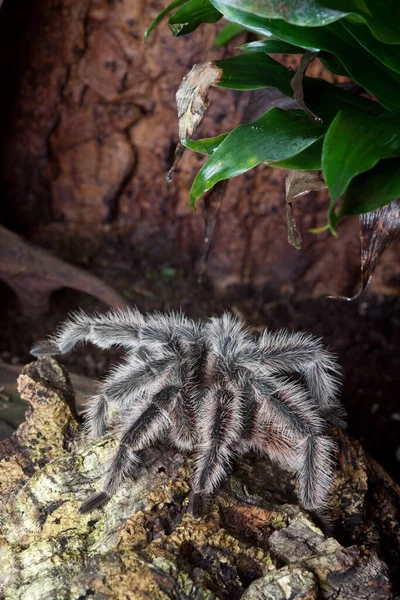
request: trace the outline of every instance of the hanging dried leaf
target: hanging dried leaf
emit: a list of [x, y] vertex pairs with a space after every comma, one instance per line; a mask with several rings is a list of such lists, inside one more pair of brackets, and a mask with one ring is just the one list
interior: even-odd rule
[[179, 142], [176, 148], [174, 162], [166, 177], [167, 181], [171, 181], [174, 172], [183, 154], [185, 149], [181, 142], [182, 138], [191, 138], [202, 119], [205, 111], [209, 105], [209, 88], [217, 83], [222, 75], [222, 71], [213, 62], [201, 63], [203, 64], [194, 65], [190, 72], [184, 77], [180, 86], [176, 94], [177, 110], [179, 123]]
[[288, 231], [288, 242], [300, 251], [303, 247], [301, 234], [297, 228], [293, 213], [292, 202], [295, 199], [312, 191], [318, 191], [327, 187], [323, 177], [322, 171], [289, 171], [286, 177], [285, 183], [286, 197], [286, 211]]
[[317, 122], [322, 122], [322, 119], [319, 117], [308, 108], [305, 103], [304, 98], [303, 80], [308, 67], [314, 60], [317, 57], [318, 53], [312, 52], [307, 52], [302, 55], [299, 66], [295, 74], [290, 83], [292, 89], [294, 93], [294, 97], [299, 106], [310, 116]]
[[205, 245], [203, 254], [200, 261], [199, 272], [199, 282], [200, 284], [207, 269], [208, 258], [214, 235], [217, 220], [221, 204], [228, 184], [228, 180], [223, 181], [219, 182], [205, 195], [202, 213], [205, 224], [205, 237], [204, 241]]
[[349, 301], [357, 299], [370, 282], [377, 263], [392, 241], [400, 235], [400, 199], [398, 199], [375, 211], [360, 215], [361, 266], [361, 288], [353, 297], [333, 296], [331, 298]]
[[252, 123], [260, 118], [271, 108], [277, 107], [285, 110], [290, 109], [295, 109], [297, 106], [295, 101], [285, 95], [276, 88], [264, 88], [266, 89], [254, 90], [249, 93], [249, 98], [247, 104], [244, 109], [243, 114], [242, 123]]

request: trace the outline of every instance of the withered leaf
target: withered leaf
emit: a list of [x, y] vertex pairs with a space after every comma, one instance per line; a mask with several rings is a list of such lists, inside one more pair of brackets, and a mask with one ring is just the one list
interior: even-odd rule
[[271, 108], [293, 109], [297, 107], [296, 103], [293, 99], [288, 97], [275, 88], [267, 88], [248, 92], [248, 101], [244, 109], [242, 121], [244, 123], [252, 123], [260, 118]]
[[322, 171], [289, 171], [286, 177], [285, 183], [286, 197], [286, 211], [288, 231], [288, 242], [300, 251], [302, 248], [302, 238], [295, 221], [293, 213], [292, 202], [295, 199], [312, 191], [318, 191], [327, 187], [323, 177]]
[[398, 237], [400, 233], [400, 199], [398, 199], [375, 211], [362, 214], [360, 216], [361, 266], [361, 288], [353, 297], [333, 296], [334, 299], [339, 299], [349, 301], [357, 299], [370, 282], [377, 263], [392, 241]]
[[306, 105], [304, 99], [304, 95], [303, 82], [306, 70], [313, 60], [317, 57], [318, 53], [312, 52], [307, 52], [302, 55], [299, 66], [295, 74], [290, 83], [292, 89], [294, 94], [294, 97], [299, 106], [311, 117], [316, 121], [321, 122], [323, 120], [310, 110]]
[[218, 182], [205, 196], [202, 212], [205, 224], [205, 237], [204, 241], [205, 245], [203, 254], [200, 261], [199, 274], [199, 282], [200, 284], [207, 269], [208, 256], [210, 251], [220, 207], [229, 181], [227, 180]]
[[213, 62], [201, 63], [203, 64], [194, 65], [190, 72], [184, 77], [180, 86], [176, 94], [177, 110], [179, 123], [179, 142], [176, 149], [174, 162], [166, 177], [167, 181], [171, 181], [174, 172], [182, 156], [185, 149], [181, 142], [182, 138], [191, 138], [194, 132], [198, 127], [209, 104], [209, 88], [217, 83], [222, 75], [222, 70], [216, 66]]

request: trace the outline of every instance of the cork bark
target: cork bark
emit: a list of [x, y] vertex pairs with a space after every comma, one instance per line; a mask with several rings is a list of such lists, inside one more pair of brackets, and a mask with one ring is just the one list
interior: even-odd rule
[[[201, 211], [191, 212], [188, 201], [190, 186], [203, 158], [187, 150], [171, 184], [165, 181], [179, 137], [175, 95], [181, 81], [194, 65], [230, 55], [243, 39], [237, 39], [224, 49], [213, 48], [217, 25], [203, 25], [191, 35], [174, 39], [164, 22], [144, 45], [141, 39], [146, 28], [165, 3], [161, 0], [42, 0], [33, 4], [22, 20], [17, 6], [4, 6], [0, 15], [0, 32], [5, 46], [3, 55], [18, 58], [18, 70], [8, 57], [2, 76], [5, 89], [3, 105], [5, 140], [1, 167], [3, 211], [9, 226], [25, 227], [33, 241], [76, 263], [82, 258], [75, 249], [90, 246], [94, 255], [106, 236], [120, 239], [136, 258], [197, 270], [204, 250], [205, 229]], [[225, 292], [232, 288], [319, 296], [327, 294], [352, 295], [360, 282], [358, 226], [356, 218], [341, 225], [339, 242], [327, 233], [316, 236], [306, 232], [324, 224], [328, 201], [324, 192], [294, 202], [295, 219], [305, 241], [302, 253], [287, 244], [284, 170], [260, 167], [229, 182], [224, 194], [206, 272], [208, 282], [216, 291]], [[196, 135], [206, 137], [227, 132], [241, 121], [247, 95], [217, 88], [210, 92], [210, 107]], [[377, 292], [393, 293], [399, 290], [400, 267], [395, 257], [399, 246], [389, 250], [372, 283]], [[318, 77], [321, 67], [313, 63], [309, 73]]]
[[0, 584], [4, 598], [21, 600], [50, 599], [176, 599], [315, 600], [320, 599], [383, 600], [393, 597], [392, 585], [398, 585], [398, 567], [400, 554], [399, 511], [399, 489], [380, 467], [369, 458], [359, 445], [342, 432], [332, 430], [339, 444], [338, 466], [329, 506], [324, 515], [309, 515], [298, 506], [293, 475], [273, 467], [267, 459], [250, 455], [238, 462], [231, 476], [215, 497], [208, 516], [195, 521], [190, 514], [190, 486], [191, 458], [162, 445], [143, 452], [142, 465], [136, 479], [123, 487], [107, 505], [88, 514], [78, 515], [78, 506], [99, 484], [103, 464], [116, 442], [111, 436], [90, 442], [82, 434], [74, 413], [73, 391], [68, 376], [54, 359], [42, 359], [25, 367], [19, 379], [20, 394], [30, 405], [25, 421], [11, 438], [0, 443]]

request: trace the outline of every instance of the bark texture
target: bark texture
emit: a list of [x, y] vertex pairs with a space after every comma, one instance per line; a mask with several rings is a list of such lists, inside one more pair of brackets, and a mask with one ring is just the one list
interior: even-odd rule
[[[108, 233], [122, 240], [135, 256], [153, 262], [167, 262], [192, 269], [203, 253], [204, 227], [201, 211], [192, 213], [188, 205], [189, 188], [203, 158], [187, 151], [171, 184], [163, 178], [171, 165], [178, 136], [178, 127], [174, 96], [182, 78], [196, 64], [231, 54], [238, 39], [226, 49], [212, 49], [216, 26], [204, 25], [190, 36], [174, 39], [164, 24], [154, 31], [146, 45], [141, 42], [145, 29], [164, 4], [161, 0], [43, 0], [33, 3], [25, 18], [30, 21], [20, 39], [8, 33], [14, 18], [16, 30], [22, 26], [18, 7], [6, 4], [0, 15], [8, 55], [22, 56], [19, 71], [8, 64], [3, 79], [17, 73], [16, 86], [5, 86], [16, 90], [12, 114], [6, 109], [8, 134], [1, 169], [4, 191], [4, 212], [8, 223], [21, 223], [21, 217], [30, 228], [32, 239], [70, 260], [79, 263], [81, 247], [91, 241], [94, 249]], [[210, 254], [207, 276], [214, 289], [226, 292], [230, 287], [318, 295], [330, 293], [349, 295], [359, 287], [359, 249], [357, 220], [350, 220], [340, 228], [340, 242], [326, 234], [314, 236], [305, 232], [322, 224], [327, 206], [326, 196], [314, 194], [294, 204], [295, 217], [304, 237], [304, 252], [298, 252], [287, 244], [284, 174], [282, 170], [260, 167], [228, 183], [226, 188]], [[244, 95], [214, 88], [210, 95], [211, 105], [197, 135], [205, 137], [227, 131], [239, 122], [243, 113]], [[395, 292], [399, 290], [400, 268], [395, 257], [396, 247], [387, 253], [373, 283], [376, 291]], [[318, 75], [319, 65], [310, 66], [311, 74]]]
[[5, 599], [29, 600], [94, 598], [99, 600], [125, 598], [179, 599], [314, 600], [318, 598], [341, 600], [382, 600], [392, 598], [391, 581], [396, 582], [400, 548], [399, 531], [399, 490], [386, 474], [365, 454], [359, 445], [340, 432], [333, 432], [340, 444], [339, 467], [333, 489], [329, 510], [325, 516], [309, 515], [296, 506], [296, 490], [291, 475], [273, 468], [267, 460], [249, 456], [240, 462], [211, 507], [209, 517], [194, 521], [189, 512], [191, 459], [167, 448], [159, 447], [147, 450], [143, 456], [143, 465], [137, 479], [119, 491], [105, 508], [80, 516], [76, 509], [98, 483], [102, 466], [115, 442], [111, 437], [90, 443], [79, 434], [78, 424], [71, 411], [73, 392], [68, 378], [62, 368], [53, 359], [42, 359], [24, 368], [19, 380], [20, 394], [30, 405], [25, 421], [11, 439], [0, 443], [0, 525], [1, 588]]

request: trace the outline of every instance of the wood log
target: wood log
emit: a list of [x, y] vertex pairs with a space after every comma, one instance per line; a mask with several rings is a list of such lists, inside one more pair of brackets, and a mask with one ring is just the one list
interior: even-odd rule
[[143, 452], [143, 462], [136, 479], [122, 488], [105, 507], [84, 515], [77, 513], [78, 505], [98, 486], [103, 464], [115, 444], [111, 435], [91, 442], [80, 433], [78, 422], [73, 414], [73, 391], [67, 375], [54, 359], [42, 359], [25, 367], [19, 379], [20, 394], [31, 405], [25, 421], [11, 439], [0, 443], [0, 558], [1, 562], [0, 585], [4, 597], [11, 600], [62, 599], [169, 599], [317, 600], [383, 600], [392, 598], [391, 585], [398, 585], [400, 546], [399, 511], [400, 489], [363, 450], [342, 431], [332, 431], [340, 447], [339, 464], [328, 509], [324, 515], [308, 514], [296, 504], [296, 489], [293, 476], [272, 466], [267, 459], [250, 455], [239, 461], [230, 477], [215, 497], [208, 516], [200, 520], [193, 519], [190, 512], [190, 475], [192, 459], [162, 445]]

